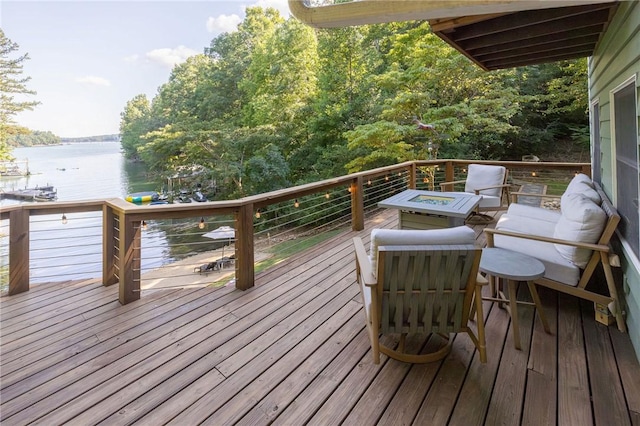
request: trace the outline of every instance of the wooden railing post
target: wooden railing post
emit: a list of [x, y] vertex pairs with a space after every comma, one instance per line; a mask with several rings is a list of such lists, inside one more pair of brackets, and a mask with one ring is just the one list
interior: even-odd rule
[[112, 207], [105, 204], [103, 208], [103, 270], [102, 268], [103, 277], [102, 281], [104, 286], [112, 285], [118, 282], [118, 278], [116, 273], [115, 248], [117, 241], [115, 231], [115, 224], [116, 216]]
[[141, 227], [139, 221], [131, 221], [124, 212], [119, 215], [119, 280], [119, 302], [124, 305], [140, 298], [141, 252]]
[[29, 290], [29, 251], [30, 243], [29, 234], [30, 230], [29, 221], [30, 221], [29, 210], [25, 209], [10, 211], [9, 218], [10, 222], [9, 255], [10, 272], [9, 281], [9, 295], [17, 294]]
[[417, 170], [417, 166], [415, 162], [410, 165], [409, 170], [409, 180], [408, 189], [416, 189]]
[[240, 290], [245, 290], [255, 285], [254, 257], [253, 204], [242, 205], [235, 215], [235, 225], [236, 233], [235, 250], [236, 288]]
[[351, 195], [352, 217], [352, 231], [359, 231], [364, 229], [364, 197], [363, 193], [364, 189], [362, 176], [358, 176], [352, 181], [350, 189]]
[[455, 172], [454, 165], [452, 161], [447, 161], [445, 164], [445, 182], [451, 182], [455, 180]]

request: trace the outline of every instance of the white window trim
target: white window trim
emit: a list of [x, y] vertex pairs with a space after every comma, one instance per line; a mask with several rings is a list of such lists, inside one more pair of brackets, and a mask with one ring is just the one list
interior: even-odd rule
[[[591, 137], [600, 139], [598, 145], [602, 150], [601, 137], [601, 133], [602, 131], [600, 123], [598, 123], [599, 134], [597, 135], [594, 134], [594, 130], [595, 124], [593, 120], [595, 114], [594, 112], [597, 106], [598, 110], [598, 120], [601, 121], [600, 110], [600, 98], [596, 96], [590, 103], [589, 107], [590, 115], [589, 113], [590, 125], [589, 123], [590, 137]], [[592, 179], [594, 174], [594, 161], [596, 153], [595, 152], [596, 141], [592, 139], [590, 142], [591, 164], [591, 173]], [[598, 156], [603, 157], [599, 151]], [[602, 158], [600, 158], [600, 163], [601, 165]]]
[[[636, 115], [640, 108], [637, 101], [639, 89], [637, 85], [638, 74], [634, 73], [610, 91], [610, 115], [611, 145], [612, 157], [611, 161], [612, 171], [612, 183], [613, 187], [612, 194], [613, 198], [612, 202], [615, 207], [618, 208], [617, 161], [616, 150], [617, 142], [615, 132], [615, 115], [616, 111], [615, 104], [615, 94], [633, 83], [636, 94]], [[636, 258], [633, 250], [626, 240], [616, 231], [617, 234], [625, 252], [626, 256], [636, 268], [639, 266], [640, 260]], [[640, 145], [637, 151], [637, 161], [640, 169]], [[640, 131], [636, 119], [636, 138]], [[639, 221], [640, 219], [640, 210], [639, 212]]]
[[[617, 144], [615, 125], [615, 95], [617, 93], [631, 84], [633, 84], [636, 91], [636, 98], [638, 89], [636, 84], [637, 78], [637, 74], [635, 73], [622, 82], [609, 92], [610, 110], [610, 120], [611, 142], [611, 158], [612, 182], [613, 188], [612, 192], [613, 204], [617, 209], [618, 203], [618, 199], [617, 190], [618, 186], [617, 177], [617, 161], [616, 142]], [[640, 106], [636, 105], [636, 109]]]

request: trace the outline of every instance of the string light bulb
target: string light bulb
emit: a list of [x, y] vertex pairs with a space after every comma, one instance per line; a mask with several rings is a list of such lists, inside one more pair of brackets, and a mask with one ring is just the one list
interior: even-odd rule
[[261, 216], [260, 210], [256, 210], [255, 217], [259, 219]]
[[299, 206], [299, 202], [298, 199], [295, 199], [294, 206], [296, 208], [300, 207]]
[[61, 220], [63, 225], [66, 225], [68, 221], [66, 215], [63, 213]]
[[387, 175], [385, 175], [385, 181], [389, 181], [389, 176]]
[[148, 225], [147, 225], [146, 221], [143, 220], [141, 224], [142, 229], [146, 231], [148, 229]]
[[368, 182], [369, 187], [372, 183], [370, 179], [369, 178]]
[[537, 175], [535, 171], [531, 173], [532, 178], [533, 177], [536, 177]]
[[330, 194], [328, 192], [325, 194], [325, 198], [328, 199], [330, 198]]
[[201, 219], [198, 225], [199, 229], [204, 229], [205, 227], [205, 222], [203, 217], [201, 217]]

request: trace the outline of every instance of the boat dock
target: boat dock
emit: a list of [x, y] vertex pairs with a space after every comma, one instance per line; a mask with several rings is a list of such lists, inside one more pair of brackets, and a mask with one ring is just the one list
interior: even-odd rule
[[4, 191], [0, 188], [0, 200], [5, 199], [9, 199], [25, 201], [55, 201], [57, 198], [57, 193], [53, 187], [54, 186], [48, 186], [40, 187], [36, 186], [35, 188], [28, 188], [10, 191]]

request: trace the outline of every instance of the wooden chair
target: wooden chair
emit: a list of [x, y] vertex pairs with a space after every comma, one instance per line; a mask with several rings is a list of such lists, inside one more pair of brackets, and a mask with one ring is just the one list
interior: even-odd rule
[[[486, 348], [482, 309], [481, 286], [488, 283], [478, 272], [481, 250], [474, 245], [474, 232], [463, 225], [471, 234], [470, 243], [457, 244], [411, 245], [381, 245], [372, 252], [375, 262], [367, 255], [361, 239], [357, 237], [353, 239], [356, 256], [357, 281], [359, 285], [375, 364], [380, 362], [380, 352], [400, 361], [414, 363], [424, 363], [440, 360], [451, 351], [450, 333], [467, 332], [478, 350], [481, 362], [486, 363]], [[404, 351], [405, 337], [409, 334], [418, 334], [428, 337], [431, 333], [437, 333], [448, 340], [447, 344], [434, 352], [423, 354], [409, 354]], [[395, 232], [394, 237], [407, 233], [413, 237], [425, 232], [427, 242], [431, 233], [437, 237], [431, 240], [443, 242], [437, 236], [451, 229], [414, 231], [406, 230], [383, 230]], [[378, 340], [381, 334], [400, 334], [400, 342], [396, 350], [384, 345]], [[480, 319], [476, 322], [477, 336], [469, 326], [472, 302]], [[376, 244], [372, 234], [372, 248]]]
[[445, 182], [440, 184], [441, 191], [455, 191], [455, 185], [465, 183], [464, 192], [480, 195], [483, 197], [475, 213], [479, 222], [491, 222], [493, 218], [487, 215], [483, 215], [479, 212], [488, 211], [506, 210], [510, 201], [509, 189], [511, 185], [507, 183], [508, 177], [508, 169], [502, 166], [475, 164], [469, 164], [467, 172], [467, 178], [463, 180]]

